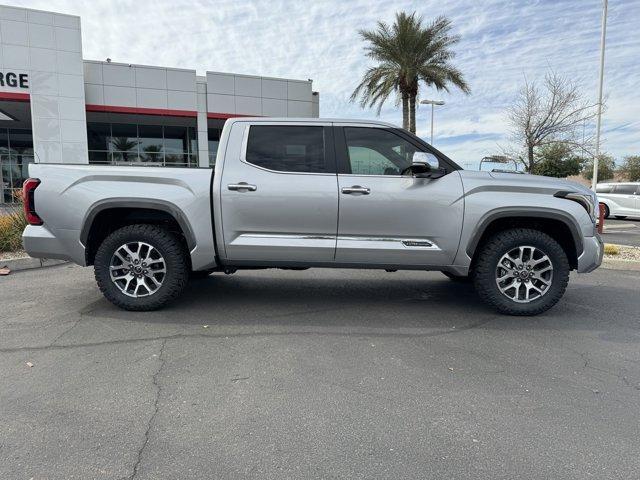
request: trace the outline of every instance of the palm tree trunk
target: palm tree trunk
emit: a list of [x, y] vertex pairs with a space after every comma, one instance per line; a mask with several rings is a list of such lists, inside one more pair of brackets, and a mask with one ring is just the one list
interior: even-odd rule
[[411, 93], [409, 100], [410, 106], [409, 104], [410, 113], [409, 124], [410, 128], [409, 129], [411, 133], [415, 134], [416, 132], [416, 95], [412, 94]]
[[409, 97], [407, 93], [402, 93], [402, 104], [403, 124], [403, 128], [407, 130], [409, 129]]

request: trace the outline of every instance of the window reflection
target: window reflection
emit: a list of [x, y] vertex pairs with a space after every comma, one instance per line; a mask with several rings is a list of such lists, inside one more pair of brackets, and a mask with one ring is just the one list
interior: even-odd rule
[[158, 166], [187, 167], [198, 167], [197, 151], [197, 132], [195, 127], [177, 126], [146, 125], [88, 122], [87, 129], [89, 148], [89, 163], [102, 164]]
[[4, 128], [0, 130], [0, 203], [14, 203], [18, 201], [18, 197], [21, 191], [22, 184], [28, 176], [28, 164], [34, 162], [33, 149], [32, 134], [30, 130], [20, 129], [10, 129]]

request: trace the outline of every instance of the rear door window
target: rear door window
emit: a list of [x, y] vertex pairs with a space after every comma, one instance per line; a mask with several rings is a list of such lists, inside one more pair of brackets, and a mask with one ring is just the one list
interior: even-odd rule
[[636, 191], [637, 188], [636, 185], [616, 185], [614, 189], [613, 193], [618, 194], [629, 195], [633, 195]]
[[334, 173], [334, 169], [330, 166], [325, 154], [325, 128], [321, 126], [256, 125], [251, 125], [249, 131], [245, 158], [247, 162], [259, 167], [280, 172], [309, 173]]

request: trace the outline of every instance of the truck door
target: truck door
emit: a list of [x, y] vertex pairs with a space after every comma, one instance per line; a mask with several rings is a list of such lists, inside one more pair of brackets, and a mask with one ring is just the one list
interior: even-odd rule
[[430, 162], [443, 162], [413, 139], [393, 129], [343, 125], [335, 128], [340, 199], [336, 261], [342, 263], [359, 263], [393, 265], [447, 265], [452, 263], [458, 249], [463, 217], [463, 188], [460, 176], [455, 170], [438, 179], [415, 178], [404, 170], [412, 164], [413, 153], [418, 152]]
[[232, 135], [237, 134], [242, 146], [238, 149], [226, 149], [220, 189], [222, 226], [226, 259], [230, 261], [249, 262], [330, 262], [334, 260], [337, 229], [338, 197], [333, 134], [330, 124], [290, 122], [238, 122], [233, 129], [245, 129], [241, 132], [231, 132], [230, 145], [234, 140]]

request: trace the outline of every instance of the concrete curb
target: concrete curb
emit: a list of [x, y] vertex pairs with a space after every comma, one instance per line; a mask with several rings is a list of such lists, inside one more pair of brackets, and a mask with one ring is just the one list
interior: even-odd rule
[[21, 258], [4, 260], [0, 260], [0, 268], [5, 266], [13, 272], [18, 271], [53, 266], [68, 263], [66, 260], [48, 259], [43, 259], [28, 257]]
[[624, 224], [607, 226], [605, 221], [604, 229], [604, 233], [607, 233], [608, 230], [614, 231], [617, 230], [629, 230], [633, 229], [638, 228], [637, 225], [633, 224]]

